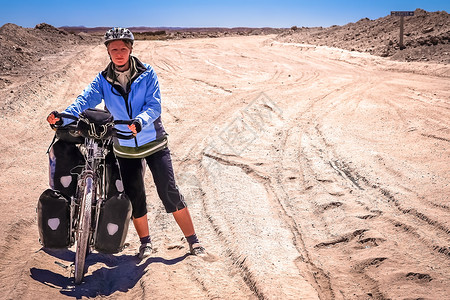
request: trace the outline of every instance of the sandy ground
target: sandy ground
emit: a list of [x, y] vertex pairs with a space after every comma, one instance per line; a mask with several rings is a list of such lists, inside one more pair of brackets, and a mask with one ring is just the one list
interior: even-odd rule
[[126, 299], [448, 299], [450, 292], [450, 185], [450, 66], [429, 63], [405, 63], [338, 49], [275, 42], [268, 37], [256, 36], [179, 41], [137, 42], [134, 53], [142, 60], [153, 65], [159, 77], [163, 96], [163, 120], [169, 133], [176, 177], [189, 205], [199, 235], [211, 256], [206, 259], [187, 255], [188, 247], [171, 215], [166, 214], [156, 195], [149, 171], [146, 176], [151, 233], [156, 251], [152, 257], [141, 262], [135, 257], [139, 242], [132, 226], [126, 239], [131, 245], [119, 255], [92, 254], [88, 258], [89, 269], [83, 284], [74, 287], [70, 272], [75, 250], [45, 251], [39, 245], [35, 211], [38, 197], [47, 186], [47, 158], [45, 153], [53, 135], [44, 119], [50, 111], [64, 109], [108, 62], [104, 46], [80, 46], [64, 53], [45, 57], [30, 70], [31, 77], [12, 75], [2, 76], [12, 83], [1, 91], [2, 104], [0, 138], [2, 157], [0, 164], [0, 299], [82, 299], [91, 298]]

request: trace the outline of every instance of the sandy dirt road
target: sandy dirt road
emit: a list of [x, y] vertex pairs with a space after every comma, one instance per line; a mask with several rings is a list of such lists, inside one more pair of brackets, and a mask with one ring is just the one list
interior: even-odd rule
[[0, 182], [0, 299], [65, 299], [69, 298], [148, 299], [446, 299], [450, 293], [450, 68], [446, 65], [395, 62], [368, 55], [328, 48], [276, 43], [267, 37], [235, 37], [178, 41], [137, 42], [134, 52], [140, 59], [153, 65], [159, 77], [163, 100], [163, 119], [168, 132], [177, 180], [193, 215], [197, 231], [211, 256], [205, 259], [187, 255], [187, 244], [171, 216], [165, 213], [156, 195], [150, 174], [146, 174], [150, 228], [156, 252], [147, 261], [139, 262], [135, 256], [138, 247], [137, 236], [131, 226], [127, 240], [131, 245], [120, 254], [112, 256], [94, 253], [87, 258], [89, 269], [83, 284], [75, 287], [69, 273], [75, 250], [43, 251], [38, 242], [35, 208], [39, 195], [47, 186], [47, 158], [45, 153], [53, 135], [44, 119], [51, 110], [63, 110], [108, 62], [104, 46], [82, 47], [43, 60], [33, 67], [30, 78], [8, 75], [12, 85], [2, 91], [2, 99], [8, 99], [10, 108], [1, 115], [0, 143], [2, 152]]

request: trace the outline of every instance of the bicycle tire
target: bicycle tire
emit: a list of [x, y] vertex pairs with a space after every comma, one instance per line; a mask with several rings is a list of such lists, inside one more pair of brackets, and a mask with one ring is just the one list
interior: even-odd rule
[[91, 216], [92, 200], [95, 196], [94, 182], [92, 176], [86, 176], [85, 182], [84, 189], [80, 206], [80, 216], [78, 229], [77, 234], [76, 248], [75, 259], [75, 284], [80, 284], [83, 279], [85, 271], [85, 263], [87, 252], [89, 246], [89, 242], [91, 222]]

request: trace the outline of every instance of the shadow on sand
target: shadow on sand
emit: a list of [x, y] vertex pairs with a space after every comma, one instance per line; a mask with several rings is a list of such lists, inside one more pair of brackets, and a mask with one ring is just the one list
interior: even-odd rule
[[[168, 265], [173, 265], [185, 259], [189, 255], [186, 254], [180, 257], [168, 260], [161, 257], [150, 257], [145, 260], [139, 260], [136, 256], [128, 255], [122, 255], [118, 256], [95, 253], [90, 253], [86, 259], [86, 266], [90, 266], [99, 263], [107, 265], [96, 270], [91, 274], [85, 276], [83, 282], [79, 285], [75, 285], [72, 277], [68, 277], [58, 273], [49, 270], [34, 268], [30, 268], [31, 278], [44, 284], [50, 287], [60, 289], [60, 293], [78, 299], [85, 297], [108, 296], [118, 291], [125, 292], [134, 287], [146, 272], [146, 268], [149, 264], [156, 263], [160, 263]], [[76, 254], [70, 250], [52, 250], [42, 249], [46, 253], [59, 259], [72, 263]], [[55, 263], [66, 269], [69, 274], [70, 267], [55, 261]]]

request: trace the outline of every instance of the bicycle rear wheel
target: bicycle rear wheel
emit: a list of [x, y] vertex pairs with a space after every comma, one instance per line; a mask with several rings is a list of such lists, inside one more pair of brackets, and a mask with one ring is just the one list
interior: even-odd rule
[[92, 201], [95, 197], [94, 181], [90, 175], [85, 178], [84, 192], [83, 190], [82, 200], [80, 204], [79, 213], [79, 224], [77, 234], [76, 244], [75, 265], [75, 284], [80, 284], [84, 276], [85, 270], [85, 262], [89, 244], [91, 221], [92, 213], [91, 215]]

